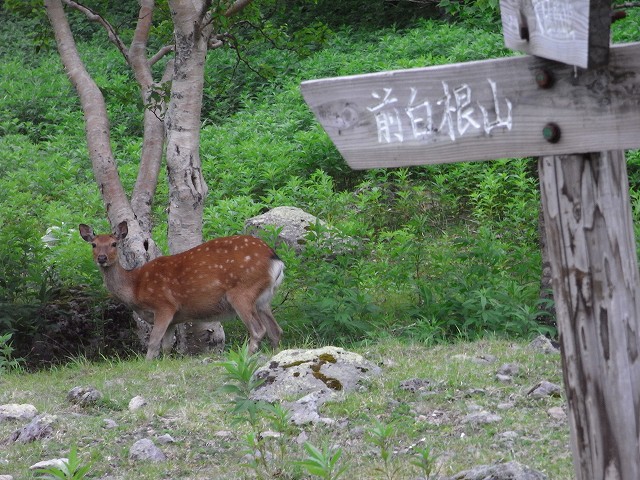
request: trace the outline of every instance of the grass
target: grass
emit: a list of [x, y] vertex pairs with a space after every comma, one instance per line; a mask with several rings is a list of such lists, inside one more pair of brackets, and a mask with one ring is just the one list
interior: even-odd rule
[[[320, 451], [342, 451], [337, 468], [346, 467], [345, 477], [415, 479], [421, 472], [413, 465], [421, 449], [429, 448], [440, 475], [449, 475], [475, 465], [515, 460], [546, 473], [552, 479], [572, 478], [572, 466], [567, 423], [554, 420], [545, 412], [551, 407], [564, 405], [561, 398], [534, 400], [525, 396], [529, 389], [542, 379], [561, 384], [560, 356], [537, 353], [528, 348], [526, 342], [491, 339], [431, 347], [390, 339], [358, 347], [356, 351], [384, 367], [382, 376], [370, 382], [367, 388], [347, 394], [342, 401], [325, 404], [320, 414], [337, 420], [335, 424], [287, 428], [285, 460], [276, 455], [278, 438], [265, 438], [267, 452], [273, 452], [268, 478], [277, 473], [280, 478], [309, 478], [300, 463], [307, 458], [305, 440]], [[141, 359], [95, 363], [77, 360], [66, 366], [31, 374], [15, 373], [0, 375], [0, 403], [32, 403], [40, 412], [57, 416], [53, 437], [28, 444], [8, 444], [0, 454], [0, 473], [23, 479], [35, 478], [27, 467], [41, 460], [67, 456], [75, 444], [81, 461], [92, 466], [88, 478], [185, 479], [215, 479], [259, 478], [260, 471], [241, 465], [247, 463], [249, 425], [233, 423], [229, 396], [219, 391], [223, 384], [223, 369], [207, 357], [167, 358], [149, 363]], [[129, 448], [140, 438], [153, 438], [169, 459], [159, 464], [128, 460]], [[72, 405], [65, 399], [68, 391], [76, 385], [93, 386], [105, 395], [100, 404], [87, 409]], [[464, 417], [477, 408], [501, 415], [502, 421], [477, 427], [464, 422]], [[400, 389], [400, 381], [422, 377], [434, 382], [433, 392], [425, 395]], [[518, 362], [521, 371], [509, 385], [494, 380], [501, 363]], [[384, 463], [370, 430], [373, 426], [390, 427], [384, 440], [388, 446], [388, 458]], [[142, 395], [149, 403], [139, 411], [128, 411], [128, 401], [136, 395]], [[22, 425], [4, 421], [0, 425], [0, 441]], [[495, 355], [496, 362], [479, 365], [467, 359], [483, 355]], [[162, 446], [156, 439], [166, 433], [176, 441]], [[501, 440], [499, 434], [509, 431], [518, 433], [514, 440]], [[105, 419], [116, 421], [117, 428], [105, 428]], [[509, 409], [500, 409], [498, 405], [512, 403]], [[265, 422], [261, 431], [272, 429]]]

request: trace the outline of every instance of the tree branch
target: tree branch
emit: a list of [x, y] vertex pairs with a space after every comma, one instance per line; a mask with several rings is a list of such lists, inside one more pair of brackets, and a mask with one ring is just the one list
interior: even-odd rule
[[107, 32], [109, 41], [113, 43], [123, 55], [128, 64], [130, 62], [129, 53], [127, 48], [120, 38], [115, 28], [103, 17], [88, 7], [72, 0], [62, 0], [64, 4], [79, 11], [85, 15], [89, 21], [101, 24]]
[[223, 16], [230, 17], [236, 14], [248, 6], [254, 0], [236, 0], [232, 6], [223, 14], [225, 15]]
[[174, 45], [166, 45], [161, 48], [149, 59], [149, 63], [150, 65], [154, 65], [156, 63], [161, 59], [170, 53], [174, 51]]

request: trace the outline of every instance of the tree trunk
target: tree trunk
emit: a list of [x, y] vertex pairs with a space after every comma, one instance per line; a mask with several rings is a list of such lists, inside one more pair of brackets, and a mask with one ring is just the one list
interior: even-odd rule
[[[135, 215], [127, 198], [118, 173], [110, 142], [110, 128], [104, 98], [100, 90], [86, 70], [77, 50], [62, 4], [60, 0], [44, 0], [48, 17], [53, 28], [59, 53], [68, 76], [80, 99], [85, 119], [86, 136], [95, 179], [100, 189], [110, 223], [113, 227], [125, 219], [130, 227], [123, 250], [123, 262], [126, 269], [141, 265], [157, 255], [157, 248], [148, 231], [144, 231], [135, 220]], [[134, 315], [138, 329], [138, 335], [144, 346], [149, 329], [148, 324]]]
[[[640, 478], [640, 369], [639, 356], [640, 306], [638, 265], [629, 198], [624, 152], [616, 151], [582, 155], [542, 157], [539, 162], [541, 191], [552, 270], [557, 319], [559, 329], [575, 470], [577, 480], [609, 479], [634, 480]], [[614, 212], [605, 217], [604, 212]]]
[[[208, 3], [203, 1], [186, 2], [174, 0], [169, 2], [174, 25], [175, 59], [170, 101], [165, 120], [167, 139], [166, 157], [169, 180], [169, 204], [168, 237], [170, 254], [179, 253], [202, 243], [202, 223], [204, 203], [208, 189], [202, 174], [199, 152], [200, 146], [201, 111], [204, 80], [204, 71], [208, 40], [211, 33], [211, 22], [205, 22]], [[207, 350], [211, 340], [218, 347], [224, 343], [224, 333], [219, 322], [212, 322], [205, 324], [187, 324], [178, 329], [178, 348], [187, 353], [198, 353]]]

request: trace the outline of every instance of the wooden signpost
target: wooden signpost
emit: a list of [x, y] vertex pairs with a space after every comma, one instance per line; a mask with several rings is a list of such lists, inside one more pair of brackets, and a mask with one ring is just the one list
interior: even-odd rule
[[506, 45], [536, 55], [311, 81], [302, 83], [303, 96], [346, 160], [354, 168], [391, 167], [538, 155], [541, 195], [553, 280], [576, 479], [582, 480], [639, 480], [640, 474], [640, 286], [624, 153], [622, 149], [640, 147], [640, 43], [609, 48], [610, 0], [500, 0]]

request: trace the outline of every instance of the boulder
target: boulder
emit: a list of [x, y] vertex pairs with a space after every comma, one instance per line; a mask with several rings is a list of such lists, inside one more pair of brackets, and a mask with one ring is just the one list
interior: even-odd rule
[[264, 381], [253, 393], [253, 399], [274, 402], [293, 398], [297, 399], [315, 391], [323, 390], [329, 393], [346, 392], [352, 390], [364, 379], [379, 375], [382, 371], [379, 367], [364, 359], [361, 355], [347, 351], [338, 347], [328, 346], [323, 348], [308, 350], [286, 350], [277, 354], [266, 364], [257, 370], [256, 376]]
[[303, 250], [308, 241], [310, 232], [315, 231], [321, 234], [321, 242], [335, 253], [342, 253], [357, 248], [357, 243], [354, 239], [342, 236], [338, 231], [330, 226], [325, 222], [297, 207], [283, 206], [272, 209], [265, 213], [249, 219], [245, 223], [245, 233], [250, 234], [256, 234], [268, 227], [273, 227], [279, 231], [276, 241], [276, 246], [284, 243], [299, 253]]

